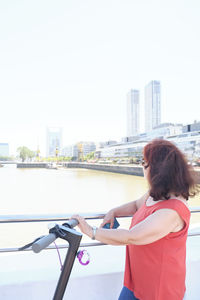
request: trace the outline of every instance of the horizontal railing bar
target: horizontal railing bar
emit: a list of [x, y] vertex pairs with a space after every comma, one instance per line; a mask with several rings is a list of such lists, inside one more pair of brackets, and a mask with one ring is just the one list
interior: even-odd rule
[[[38, 215], [0, 215], [0, 223], [11, 223], [30, 222], [39, 222], [58, 221], [66, 221], [70, 219], [73, 214], [57, 214], [53, 215], [47, 214], [40, 214]], [[105, 213], [98, 213], [94, 214], [90, 213], [85, 213], [80, 215], [87, 219], [102, 219], [105, 215]]]
[[[73, 214], [39, 214], [35, 215], [0, 215], [0, 223], [11, 223], [30, 222], [39, 222], [58, 221], [65, 221], [70, 219]], [[105, 213], [84, 213], [80, 215], [89, 220], [96, 219], [102, 219], [105, 215]], [[189, 208], [191, 212], [192, 213], [200, 213], [200, 207], [191, 207]], [[131, 217], [129, 216], [122, 216], [125, 217]]]
[[[11, 252], [17, 252], [32, 251], [32, 249], [30, 246], [29, 248], [19, 251], [18, 248], [0, 248], [0, 253]], [[101, 246], [106, 245], [106, 244], [98, 242], [92, 242], [90, 243], [82, 243], [81, 242], [80, 247], [86, 247]], [[61, 245], [57, 245], [58, 248], [60, 249], [64, 249], [69, 247], [69, 245], [67, 244], [63, 244]], [[42, 250], [49, 250], [56, 249], [56, 246], [55, 245], [51, 245], [53, 246], [49, 246]]]
[[[32, 248], [30, 247], [21, 251], [17, 248], [0, 248], [0, 253], [16, 252], [32, 251]], [[82, 243], [81, 242], [80, 247], [88, 247], [101, 246], [105, 246], [106, 244], [98, 242], [91, 242], [89, 243]], [[200, 236], [200, 231], [198, 232], [188, 232], [188, 236], [190, 237], [195, 236]], [[69, 245], [67, 244], [56, 245], [60, 249], [64, 249], [69, 247]], [[55, 249], [57, 248], [53, 245], [51, 246], [49, 246], [43, 250], [50, 250]]]
[[194, 236], [200, 236], [200, 232], [196, 232], [192, 233], [193, 232], [188, 232], [188, 235], [189, 237]]
[[191, 213], [199, 213], [200, 211], [200, 207], [189, 207]]

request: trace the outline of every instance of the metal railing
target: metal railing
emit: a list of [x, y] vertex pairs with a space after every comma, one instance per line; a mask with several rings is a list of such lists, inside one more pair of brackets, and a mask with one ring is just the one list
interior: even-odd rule
[[[0, 224], [3, 223], [13, 223], [32, 222], [40, 222], [59, 221], [65, 221], [70, 219], [72, 215], [73, 214], [47, 214], [41, 214], [39, 215], [0, 215]], [[85, 212], [85, 214], [81, 214], [84, 218], [92, 220], [93, 219], [101, 219], [104, 217], [105, 213], [92, 214], [90, 213], [86, 214]]]
[[[0, 215], [0, 225], [3, 224], [18, 223], [39, 222], [48, 222], [55, 221], [57, 222], [62, 221], [66, 221], [70, 219], [72, 214], [42, 214], [40, 215]], [[90, 213], [84, 213], [86, 214], [81, 214], [85, 219], [90, 220], [103, 219], [105, 213], [98, 213], [94, 214]], [[81, 242], [80, 247], [89, 247], [105, 245], [104, 243], [96, 242], [91, 242], [89, 243], [82, 243]], [[17, 248], [0, 248], [0, 253], [11, 252], [17, 252], [20, 250]], [[200, 230], [198, 231], [190, 231], [188, 232], [188, 236], [199, 236], [200, 234]], [[200, 213], [200, 207], [190, 207], [190, 212], [193, 213]], [[68, 247], [67, 243], [66, 245], [59, 245], [58, 247], [62, 249], [63, 248], [68, 248]], [[57, 248], [53, 245], [46, 248], [47, 250]], [[130, 217], [132, 216], [123, 216], [119, 218], [125, 218]], [[33, 249], [29, 248], [25, 250], [22, 251], [29, 251]]]

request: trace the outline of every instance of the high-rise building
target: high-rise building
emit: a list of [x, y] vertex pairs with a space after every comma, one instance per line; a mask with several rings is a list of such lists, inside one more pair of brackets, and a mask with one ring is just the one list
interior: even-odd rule
[[86, 156], [86, 155], [92, 153], [90, 152], [95, 152], [96, 150], [96, 146], [94, 142], [83, 142], [83, 155]]
[[150, 131], [155, 127], [161, 124], [161, 99], [160, 82], [158, 81], [151, 81], [145, 88], [145, 130], [146, 132]]
[[75, 145], [71, 145], [67, 146], [62, 149], [62, 156], [74, 158], [78, 158], [78, 154], [79, 150], [78, 151], [78, 147], [75, 143]]
[[0, 156], [4, 157], [9, 156], [9, 144], [7, 143], [0, 143]]
[[127, 95], [127, 136], [134, 136], [138, 134], [139, 134], [139, 91], [134, 89], [135, 90], [131, 89]]
[[47, 132], [46, 137], [47, 138], [46, 142], [46, 153], [47, 157], [51, 156], [55, 156], [60, 155], [62, 148], [62, 128], [47, 128]]

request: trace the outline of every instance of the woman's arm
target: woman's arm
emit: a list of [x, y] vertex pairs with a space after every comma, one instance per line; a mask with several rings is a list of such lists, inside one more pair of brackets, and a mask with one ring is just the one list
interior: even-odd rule
[[[173, 232], [181, 223], [181, 229], [184, 225], [182, 220], [176, 211], [169, 209], [160, 209], [151, 215], [141, 222], [136, 225], [130, 230], [122, 229], [108, 229], [98, 228], [96, 232], [95, 239], [103, 243], [114, 245], [125, 245], [129, 244], [142, 245], [148, 244], [156, 241], [162, 238], [171, 232]], [[92, 239], [93, 233], [93, 228], [80, 216], [76, 215], [72, 217], [79, 221], [79, 227], [83, 233], [87, 235]]]

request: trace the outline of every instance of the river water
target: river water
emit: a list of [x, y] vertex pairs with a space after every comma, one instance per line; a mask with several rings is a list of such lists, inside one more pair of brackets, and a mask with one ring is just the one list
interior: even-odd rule
[[[140, 177], [120, 174], [81, 169], [61, 169], [57, 170], [45, 169], [18, 169], [13, 165], [6, 165], [0, 169], [1, 187], [1, 215], [30, 214], [55, 214], [64, 213], [68, 214], [79, 213], [98, 213], [105, 212], [114, 207], [138, 198], [147, 190], [147, 184], [144, 178]], [[33, 223], [26, 224], [0, 224], [1, 239], [0, 243], [0, 247], [16, 247], [27, 243], [36, 237], [47, 233], [47, 224], [41, 223], [37, 224]], [[190, 206], [196, 206], [200, 205], [200, 198], [198, 196], [190, 201]], [[200, 218], [196, 215], [192, 218], [192, 222], [198, 222]]]

